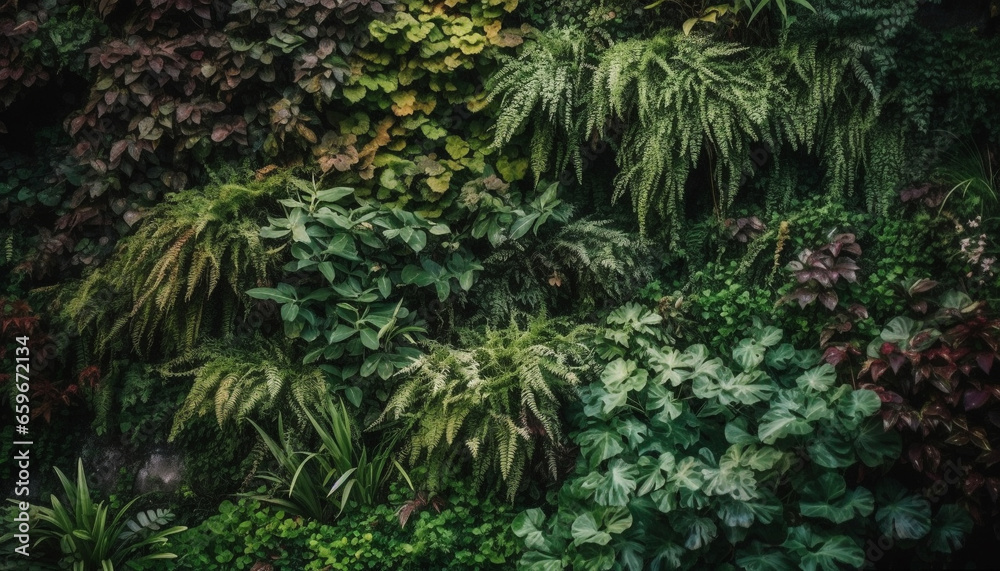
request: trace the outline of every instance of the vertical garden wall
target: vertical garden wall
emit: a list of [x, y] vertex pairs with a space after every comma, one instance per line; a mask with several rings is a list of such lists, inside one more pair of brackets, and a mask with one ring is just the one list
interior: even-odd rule
[[982, 568], [1000, 531], [1000, 281], [996, 273], [1000, 174], [1000, 4], [992, 0], [738, 0], [734, 2], [600, 0], [10, 0], [0, 7], [0, 389], [5, 417], [0, 468], [6, 487], [1, 569], [524, 569], [528, 570]]

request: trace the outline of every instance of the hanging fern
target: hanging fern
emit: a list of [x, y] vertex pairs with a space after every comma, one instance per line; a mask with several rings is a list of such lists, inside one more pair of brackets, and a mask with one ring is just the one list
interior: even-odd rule
[[156, 345], [166, 354], [176, 350], [189, 350], [195, 346], [205, 323], [222, 323], [222, 336], [230, 333], [237, 311], [248, 307], [244, 290], [267, 284], [275, 255], [262, 242], [258, 232], [265, 213], [261, 206], [277, 185], [268, 181], [245, 186], [230, 184], [180, 192], [150, 211], [135, 234], [123, 240], [114, 256], [108, 263], [89, 274], [73, 293], [65, 308], [78, 328], [92, 337], [95, 352], [100, 355], [130, 347], [139, 355], [148, 355]]
[[[825, 171], [824, 192], [831, 196], [850, 196], [863, 174], [872, 180], [864, 184], [868, 205], [879, 208], [899, 175], [901, 153], [884, 153], [878, 161], [862, 164], [876, 144], [897, 148], [902, 133], [883, 127], [878, 87], [858, 60], [864, 54], [839, 45], [821, 47], [814, 41], [784, 42], [773, 48], [753, 48], [670, 33], [618, 43], [599, 54], [597, 69], [581, 64], [591, 57], [568, 48], [575, 45], [563, 31], [546, 36], [505, 67], [491, 83], [491, 97], [502, 99], [495, 144], [507, 143], [520, 127], [530, 120], [535, 139], [559, 129], [555, 156], [571, 155], [588, 137], [613, 136], [608, 126], [615, 117], [626, 123], [616, 158], [619, 167], [614, 198], [630, 197], [644, 235], [655, 214], [668, 226], [671, 247], [677, 249], [684, 225], [685, 195], [691, 172], [704, 163], [710, 168], [711, 186], [700, 191], [710, 194], [715, 217], [724, 218], [748, 172], [752, 174], [751, 144], [762, 143], [777, 152], [802, 150], [817, 157]], [[788, 185], [778, 187], [766, 201], [770, 206], [787, 202]], [[547, 169], [552, 164], [541, 160], [532, 167]], [[566, 98], [576, 96], [576, 105], [565, 104]], [[568, 110], [577, 110], [577, 116], [565, 116]]]
[[521, 58], [509, 61], [488, 83], [490, 103], [500, 95], [503, 111], [497, 119], [493, 147], [500, 148], [529, 125], [532, 132], [530, 147], [531, 165], [537, 179], [553, 165], [556, 172], [561, 172], [572, 162], [578, 177], [582, 178], [582, 160], [577, 150], [560, 142], [579, 140], [583, 124], [581, 110], [587, 101], [586, 70], [591, 66], [586, 48], [588, 38], [578, 30], [558, 28], [542, 36], [527, 48]]
[[209, 342], [160, 367], [160, 373], [167, 377], [193, 377], [193, 384], [183, 404], [175, 415], [169, 439], [173, 440], [193, 417], [214, 413], [220, 428], [227, 423], [239, 423], [250, 416], [260, 416], [290, 408], [300, 419], [306, 419], [304, 411], [315, 410], [322, 403], [327, 391], [325, 377], [321, 369], [297, 365], [290, 360], [285, 347], [256, 339], [241, 347], [232, 347], [221, 341]]
[[412, 423], [407, 434], [410, 463], [422, 461], [428, 468], [429, 485], [436, 488], [465, 451], [471, 456], [473, 473], [478, 483], [483, 485], [491, 471], [504, 482], [508, 498], [512, 500], [535, 456], [536, 448], [541, 448], [548, 476], [557, 478], [560, 468], [559, 460], [564, 441], [559, 414], [561, 406], [575, 394], [571, 388], [579, 383], [580, 366], [586, 351], [572, 333], [561, 336], [555, 323], [539, 317], [523, 331], [514, 325], [502, 330], [489, 330], [468, 340], [472, 350], [434, 344], [425, 356], [400, 373], [407, 378], [391, 397], [375, 425], [387, 419], [409, 418]]

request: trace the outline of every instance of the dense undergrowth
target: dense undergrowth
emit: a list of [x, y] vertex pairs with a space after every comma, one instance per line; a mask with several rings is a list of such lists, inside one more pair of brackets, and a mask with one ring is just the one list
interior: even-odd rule
[[[995, 1], [741, 0], [722, 5], [688, 0], [505, 0], [117, 1], [33, 0], [0, 5], [0, 268], [0, 388], [10, 416], [0, 467], [12, 499], [4, 525], [26, 512], [32, 529], [27, 558], [15, 526], [3, 529], [0, 569], [612, 569], [981, 568], [992, 564], [984, 549], [1000, 538], [1000, 325], [997, 256], [1000, 117], [1000, 6]], [[14, 424], [28, 424], [32, 437], [30, 495], [17, 493]], [[18, 357], [28, 357], [30, 382], [14, 373]]]

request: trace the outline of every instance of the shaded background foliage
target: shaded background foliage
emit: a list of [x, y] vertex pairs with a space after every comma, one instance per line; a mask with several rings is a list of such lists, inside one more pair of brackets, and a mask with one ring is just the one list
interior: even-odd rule
[[[495, 0], [10, 1], [0, 6], [0, 263], [9, 279], [0, 286], [0, 358], [12, 354], [12, 337], [31, 335], [33, 424], [39, 457], [67, 472], [78, 454], [119, 506], [143, 486], [138, 477], [153, 452], [175, 458], [182, 485], [147, 499], [171, 504], [181, 523], [225, 534], [225, 542], [179, 551], [181, 566], [330, 566], [466, 565], [529, 568], [640, 568], [647, 559], [670, 563], [855, 565], [869, 535], [885, 533], [897, 543], [879, 566], [975, 561], [975, 549], [996, 534], [998, 481], [996, 207], [1000, 75], [996, 62], [1000, 8], [995, 0], [816, 0], [812, 11], [798, 2]], [[752, 467], [786, 496], [754, 504], [693, 483], [681, 495], [685, 512], [666, 533], [672, 545], [644, 552], [636, 531], [655, 522], [646, 495], [675, 469], [652, 470], [649, 435], [668, 428], [708, 470], [721, 471], [735, 428], [751, 432], [782, 415], [697, 382], [664, 388], [605, 373], [617, 359], [643, 371], [652, 350], [700, 345], [711, 355], [730, 355], [768, 390], [793, 390], [788, 358], [823, 368], [823, 384], [795, 390], [879, 396], [874, 417], [826, 424], [815, 445], [782, 440], [779, 463]], [[270, 435], [281, 412], [287, 449], [321, 450], [311, 418], [329, 392], [342, 398], [359, 428], [385, 418], [410, 474], [383, 490], [392, 506], [348, 503], [343, 518], [321, 523], [258, 510], [252, 500], [219, 504], [228, 493], [257, 491], [257, 477], [275, 467], [251, 419]], [[603, 427], [599, 408], [691, 397], [710, 403], [682, 418], [637, 418]], [[903, 443], [896, 455], [847, 454], [842, 438], [893, 440], [897, 431]], [[755, 317], [769, 320], [799, 352], [745, 339]], [[357, 456], [381, 450], [373, 432], [354, 430], [350, 443]], [[595, 460], [589, 431], [606, 429], [599, 443], [618, 451]], [[627, 491], [633, 469], [650, 473], [650, 490]], [[514, 361], [538, 365], [515, 379], [496, 372]], [[462, 532], [470, 527], [496, 539], [484, 552]], [[362, 481], [356, 473], [338, 468], [323, 485]], [[574, 342], [555, 334], [548, 323], [566, 323]], [[746, 510], [760, 509], [749, 542]], [[40, 474], [40, 490], [57, 488], [50, 474]], [[5, 403], [16, 390], [3, 372]], [[328, 193], [305, 205], [302, 192]], [[756, 350], [770, 361], [745, 365]]]

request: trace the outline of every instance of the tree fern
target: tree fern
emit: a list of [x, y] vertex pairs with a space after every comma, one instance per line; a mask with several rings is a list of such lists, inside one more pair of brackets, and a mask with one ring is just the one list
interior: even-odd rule
[[104, 355], [113, 350], [129, 347], [141, 355], [149, 354], [156, 345], [166, 353], [194, 348], [206, 323], [217, 323], [230, 316], [218, 333], [228, 334], [236, 308], [248, 308], [244, 290], [267, 283], [274, 256], [261, 241], [259, 230], [264, 214], [261, 204], [276, 185], [272, 181], [245, 186], [230, 184], [180, 192], [150, 211], [135, 234], [123, 240], [113, 258], [105, 265], [88, 274], [73, 293], [65, 308], [79, 329], [93, 336], [95, 353]]
[[325, 377], [321, 369], [297, 365], [290, 360], [285, 347], [256, 339], [244, 346], [232, 347], [221, 341], [208, 342], [161, 366], [158, 371], [166, 377], [192, 377], [193, 383], [182, 406], [175, 415], [170, 440], [174, 439], [194, 416], [214, 413], [220, 427], [228, 423], [238, 423], [251, 416], [260, 416], [290, 407], [302, 421], [307, 410], [315, 410], [327, 393]]
[[560, 335], [554, 322], [538, 317], [524, 331], [514, 325], [502, 330], [489, 330], [470, 339], [475, 348], [465, 349], [433, 344], [428, 354], [400, 373], [406, 378], [389, 400], [376, 425], [388, 419], [409, 418], [412, 426], [405, 434], [411, 463], [423, 462], [429, 469], [429, 486], [436, 487], [451, 466], [465, 454], [471, 456], [473, 474], [481, 484], [493, 473], [498, 481], [502, 481], [511, 500], [535, 457], [536, 447], [541, 449], [548, 475], [554, 479], [559, 473], [559, 452], [564, 440], [559, 415], [560, 407], [575, 394], [571, 388], [580, 382], [581, 367], [586, 351], [573, 334]]

